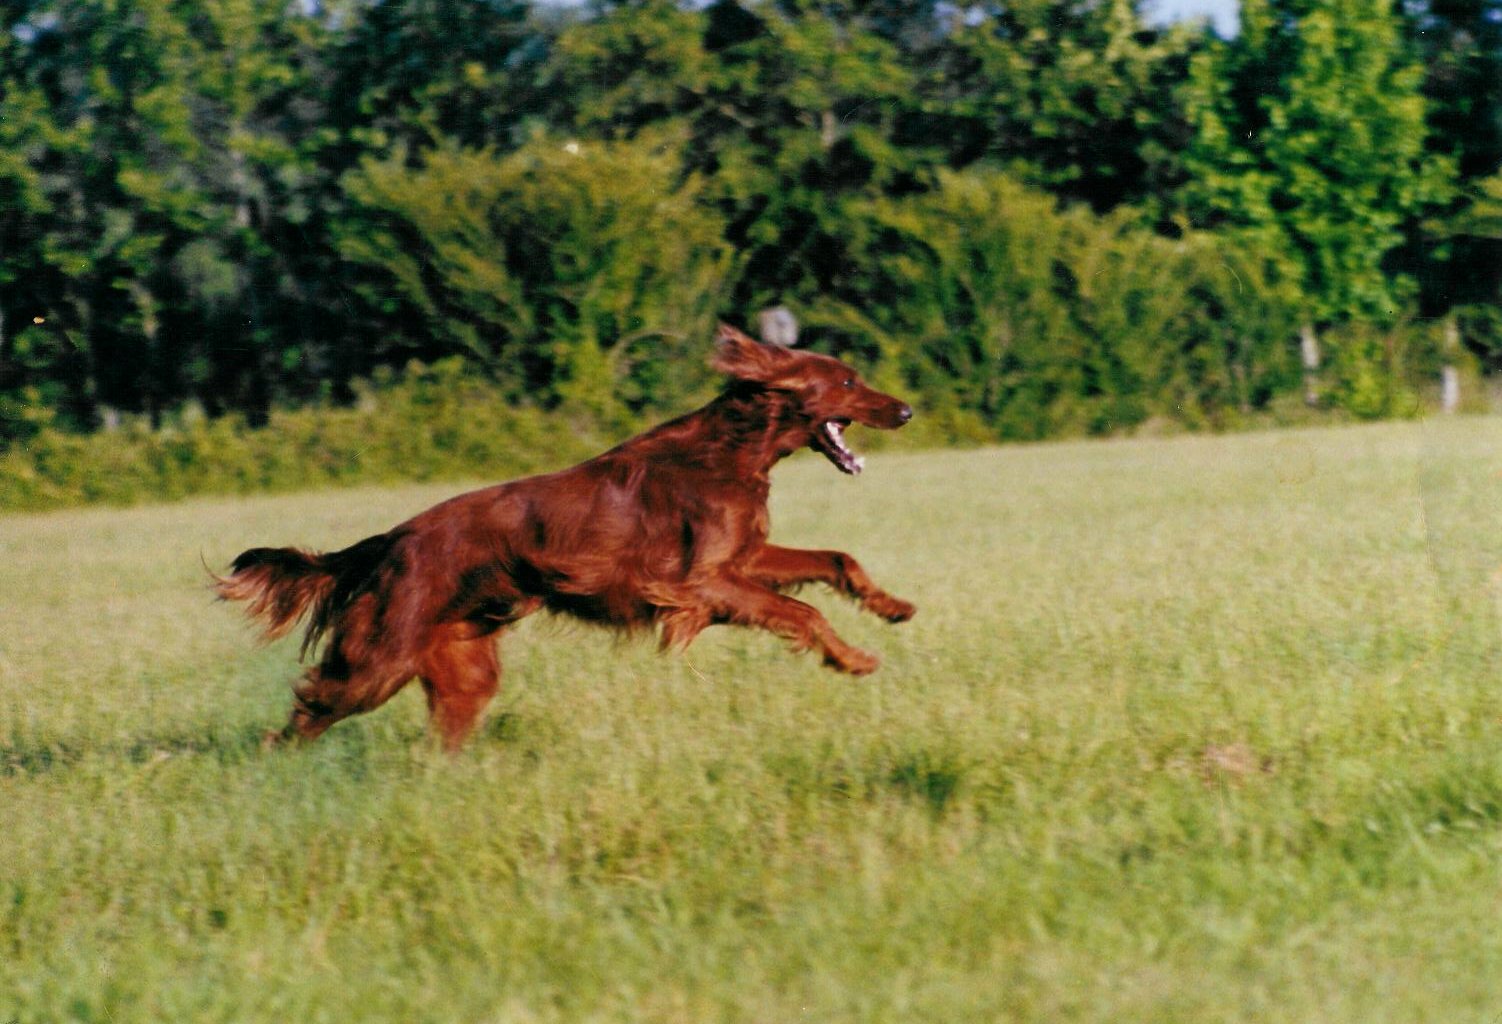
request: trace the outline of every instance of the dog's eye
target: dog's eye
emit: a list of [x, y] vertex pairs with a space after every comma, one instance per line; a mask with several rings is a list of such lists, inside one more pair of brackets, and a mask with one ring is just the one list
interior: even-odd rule
[[847, 378], [842, 382], [842, 386], [846, 388], [853, 388], [855, 382], [853, 378]]

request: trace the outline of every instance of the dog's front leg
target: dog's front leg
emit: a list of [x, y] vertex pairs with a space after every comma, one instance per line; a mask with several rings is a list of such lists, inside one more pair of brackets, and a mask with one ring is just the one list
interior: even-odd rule
[[820, 652], [825, 664], [840, 671], [856, 675], [870, 674], [880, 665], [878, 657], [843, 642], [820, 612], [810, 605], [778, 593], [760, 582], [737, 575], [727, 574], [703, 583], [696, 589], [697, 595], [710, 610], [713, 620], [764, 628], [788, 640], [799, 650], [813, 649]]
[[821, 582], [844, 594], [857, 600], [869, 611], [892, 622], [902, 622], [911, 619], [916, 611], [915, 606], [884, 591], [872, 581], [854, 557], [846, 553], [832, 550], [810, 550], [764, 545], [751, 559], [745, 570], [752, 578], [770, 587], [781, 588], [812, 582]]

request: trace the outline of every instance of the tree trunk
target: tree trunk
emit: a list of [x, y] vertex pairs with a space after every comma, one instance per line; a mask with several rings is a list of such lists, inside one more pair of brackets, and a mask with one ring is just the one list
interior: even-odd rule
[[1460, 347], [1460, 335], [1457, 323], [1453, 315], [1446, 318], [1443, 327], [1443, 337], [1442, 350], [1445, 361], [1441, 371], [1441, 408], [1444, 413], [1453, 414], [1458, 410], [1461, 396], [1459, 371], [1455, 363]]
[[830, 150], [838, 139], [838, 123], [834, 110], [827, 110], [821, 111], [820, 126], [820, 136], [821, 148], [826, 152]]
[[252, 222], [250, 202], [248, 197], [249, 185], [245, 162], [245, 155], [236, 149], [230, 153], [231, 171], [231, 185], [235, 195], [234, 222], [241, 229], [248, 229]]
[[1236, 355], [1229, 362], [1229, 370], [1237, 408], [1243, 414], [1248, 414], [1251, 410], [1248, 381], [1249, 375], [1244, 354], [1247, 345], [1238, 344]]
[[1300, 329], [1300, 346], [1303, 366], [1304, 394], [1306, 405], [1313, 407], [1319, 404], [1319, 372], [1321, 361], [1321, 356], [1317, 334], [1313, 325], [1306, 322]]
[[[76, 377], [70, 380], [71, 400], [81, 421], [90, 425], [97, 425], [101, 385], [101, 373], [94, 330], [94, 308], [86, 293], [81, 293], [76, 281], [69, 281], [60, 304], [66, 308], [67, 314], [56, 317], [54, 329], [62, 335], [76, 356], [76, 365], [81, 373], [81, 381]], [[71, 329], [66, 326], [70, 320], [77, 325]]]
[[160, 322], [158, 315], [158, 303], [152, 291], [138, 280], [131, 280], [127, 287], [140, 315], [140, 329], [146, 343], [145, 376], [145, 398], [151, 429], [156, 430], [161, 427], [163, 415], [163, 390], [161, 386], [162, 362], [158, 346]]

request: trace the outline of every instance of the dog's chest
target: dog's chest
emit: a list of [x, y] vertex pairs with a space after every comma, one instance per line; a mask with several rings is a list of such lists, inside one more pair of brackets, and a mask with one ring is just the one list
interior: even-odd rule
[[700, 570], [735, 562], [765, 544], [770, 531], [770, 518], [764, 500], [735, 500], [706, 503], [686, 513], [681, 521], [679, 540], [682, 566], [685, 571]]

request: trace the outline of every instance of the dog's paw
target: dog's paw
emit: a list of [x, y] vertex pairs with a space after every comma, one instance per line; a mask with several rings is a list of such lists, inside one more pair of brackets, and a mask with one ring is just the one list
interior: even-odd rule
[[892, 623], [906, 622], [916, 614], [916, 607], [911, 603], [887, 594], [880, 594], [866, 600], [866, 606], [870, 611]]
[[826, 664], [844, 673], [859, 676], [869, 675], [880, 666], [880, 660], [877, 656], [855, 648], [848, 648], [838, 654], [831, 652], [826, 658]]

